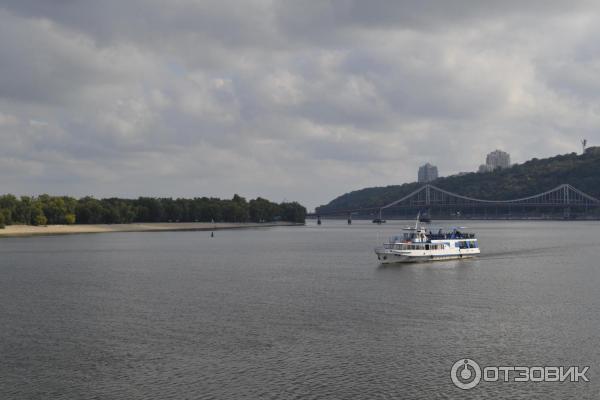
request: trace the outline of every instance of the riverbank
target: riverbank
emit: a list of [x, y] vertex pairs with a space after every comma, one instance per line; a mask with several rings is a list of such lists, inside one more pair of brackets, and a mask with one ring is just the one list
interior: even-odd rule
[[208, 231], [228, 229], [238, 229], [259, 228], [283, 226], [299, 226], [305, 224], [287, 222], [265, 223], [199, 223], [144, 223], [122, 224], [97, 224], [32, 226], [26, 225], [14, 225], [6, 226], [5, 229], [0, 229], [0, 238], [5, 237], [18, 237], [75, 234], [106, 233], [117, 232], [147, 232], [170, 231]]

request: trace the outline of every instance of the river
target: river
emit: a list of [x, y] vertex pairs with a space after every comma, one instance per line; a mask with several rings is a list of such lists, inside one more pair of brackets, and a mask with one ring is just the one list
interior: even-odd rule
[[[504, 221], [452, 222], [478, 234], [482, 254], [478, 259], [420, 264], [379, 266], [372, 249], [387, 236], [397, 233], [407, 222], [394, 221], [379, 227], [366, 221], [325, 221], [320, 227], [310, 220], [308, 226], [220, 231], [212, 239], [209, 232], [120, 233], [0, 239], [0, 399], [255, 399], [480, 398], [598, 398], [600, 391], [600, 224], [596, 222]], [[467, 357], [483, 366], [589, 366], [588, 382], [482, 382], [471, 390], [460, 390], [449, 379], [453, 363]]]

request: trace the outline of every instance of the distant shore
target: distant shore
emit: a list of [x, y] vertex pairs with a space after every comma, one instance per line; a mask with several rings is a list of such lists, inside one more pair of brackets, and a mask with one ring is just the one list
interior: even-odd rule
[[96, 224], [62, 225], [33, 226], [27, 225], [10, 225], [0, 230], [0, 238], [5, 237], [19, 237], [38, 236], [57, 235], [80, 234], [122, 232], [149, 232], [172, 231], [207, 231], [229, 229], [259, 228], [283, 226], [300, 226], [305, 224], [289, 222], [261, 223], [211, 223], [207, 222], [187, 223], [143, 223], [121, 224]]

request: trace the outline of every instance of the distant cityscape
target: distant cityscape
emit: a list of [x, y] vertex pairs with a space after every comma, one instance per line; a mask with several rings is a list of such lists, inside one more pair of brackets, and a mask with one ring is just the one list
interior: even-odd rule
[[[496, 149], [488, 154], [485, 159], [485, 164], [480, 165], [477, 172], [480, 173], [490, 172], [499, 169], [509, 168], [511, 165], [510, 154], [504, 151]], [[425, 183], [433, 181], [438, 178], [438, 170], [437, 166], [427, 163], [419, 167], [418, 172], [418, 183]], [[464, 175], [472, 172], [460, 172], [456, 175]]]
[[352, 214], [368, 218], [379, 215], [374, 210], [384, 210], [390, 218], [413, 218], [418, 210], [429, 216], [435, 214], [436, 218], [499, 219], [600, 219], [600, 176], [599, 172], [600, 146], [587, 146], [587, 141], [582, 140], [581, 151], [555, 155], [541, 159], [533, 158], [517, 165], [511, 162], [511, 155], [499, 149], [476, 156], [484, 161], [484, 165], [468, 172], [446, 175], [430, 162], [423, 162], [418, 171], [418, 182], [407, 182], [402, 184], [370, 187], [346, 193], [334, 199], [327, 204], [316, 208], [316, 215]]

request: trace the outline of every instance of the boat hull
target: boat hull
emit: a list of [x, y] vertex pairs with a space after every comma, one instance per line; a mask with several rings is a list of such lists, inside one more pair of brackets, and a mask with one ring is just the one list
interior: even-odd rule
[[374, 249], [380, 263], [384, 264], [399, 263], [411, 263], [426, 262], [441, 261], [476, 257], [480, 253], [479, 249], [462, 249], [455, 252], [422, 251], [412, 251], [408, 252], [398, 251], [392, 251], [384, 249]]

